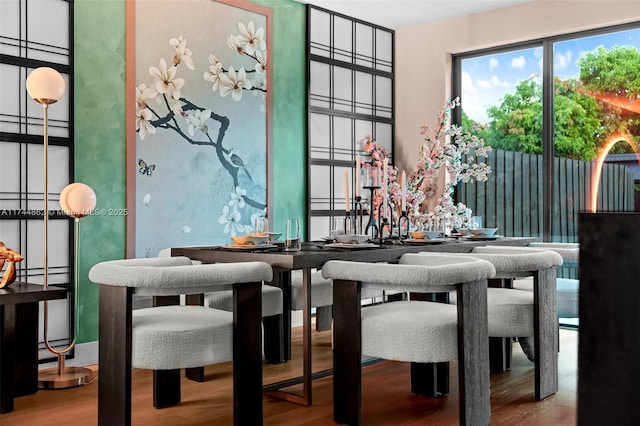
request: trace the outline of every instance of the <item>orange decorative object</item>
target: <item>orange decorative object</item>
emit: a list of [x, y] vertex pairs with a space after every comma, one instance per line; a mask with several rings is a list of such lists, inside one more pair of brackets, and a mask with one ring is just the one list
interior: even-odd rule
[[0, 281], [0, 288], [3, 288], [8, 285], [14, 282], [16, 278], [16, 272], [15, 263], [23, 260], [24, 258], [21, 254], [7, 247], [4, 243], [0, 241], [0, 272], [7, 262], [7, 267], [3, 274]]

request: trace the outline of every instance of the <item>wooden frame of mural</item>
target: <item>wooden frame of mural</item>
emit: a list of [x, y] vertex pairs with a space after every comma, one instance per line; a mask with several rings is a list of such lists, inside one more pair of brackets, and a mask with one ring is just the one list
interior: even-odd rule
[[243, 0], [191, 0], [187, 3], [179, 1], [136, 0], [127, 2], [127, 253], [127, 257], [154, 257], [163, 248], [180, 246], [228, 244], [230, 235], [240, 235], [252, 231], [255, 218], [268, 215], [271, 159], [272, 62], [267, 53], [271, 54], [272, 28], [271, 9]]

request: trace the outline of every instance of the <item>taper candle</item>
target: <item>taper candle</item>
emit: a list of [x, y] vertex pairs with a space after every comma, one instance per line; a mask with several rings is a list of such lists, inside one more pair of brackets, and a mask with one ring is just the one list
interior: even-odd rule
[[401, 190], [402, 198], [401, 196], [402, 204], [401, 211], [406, 212], [406, 198], [407, 188], [406, 177], [406, 173], [403, 169], [401, 181]]
[[348, 175], [348, 171], [345, 167], [344, 172], [344, 179], [345, 199], [345, 210], [347, 214], [350, 212], [349, 203], [349, 190]]
[[387, 171], [387, 164], [386, 159], [384, 160], [382, 177], [383, 195], [383, 218], [387, 218], [387, 198], [388, 194], [387, 181], [388, 172]]
[[360, 158], [359, 154], [356, 154], [356, 178], [355, 191], [355, 195], [356, 197], [360, 196], [360, 175], [361, 173]]

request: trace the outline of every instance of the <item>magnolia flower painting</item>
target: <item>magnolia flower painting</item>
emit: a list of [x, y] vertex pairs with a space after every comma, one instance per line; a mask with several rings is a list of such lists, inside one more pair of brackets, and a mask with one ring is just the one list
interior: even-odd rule
[[156, 256], [161, 249], [174, 246], [227, 244], [230, 236], [251, 232], [254, 219], [266, 215], [268, 123], [267, 99], [269, 77], [267, 27], [267, 16], [256, 11], [212, 0], [192, 0], [186, 9], [178, 3], [155, 0], [136, 0], [136, 155], [134, 167], [138, 169], [136, 183], [135, 252], [137, 257]]

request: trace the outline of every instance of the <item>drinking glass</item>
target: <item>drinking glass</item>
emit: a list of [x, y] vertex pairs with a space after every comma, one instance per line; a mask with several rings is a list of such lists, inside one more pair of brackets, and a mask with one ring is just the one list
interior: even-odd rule
[[347, 216], [343, 219], [344, 227], [344, 233], [345, 235], [349, 235], [356, 234], [355, 229], [355, 218], [351, 216]]
[[257, 235], [266, 235], [268, 232], [268, 219], [264, 217], [259, 217], [257, 218], [256, 218], [254, 223], [255, 233]]
[[335, 217], [331, 217], [330, 222], [329, 237], [333, 238], [340, 233], [338, 226], [338, 219]]
[[483, 220], [482, 216], [472, 216], [468, 226], [469, 229], [481, 229], [483, 226]]
[[301, 250], [300, 228], [300, 224], [299, 219], [287, 219], [286, 223], [285, 240], [285, 251], [297, 251]]

